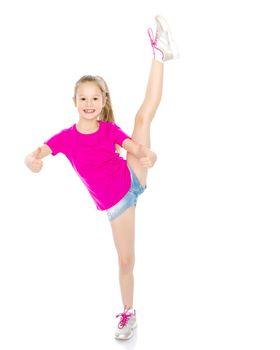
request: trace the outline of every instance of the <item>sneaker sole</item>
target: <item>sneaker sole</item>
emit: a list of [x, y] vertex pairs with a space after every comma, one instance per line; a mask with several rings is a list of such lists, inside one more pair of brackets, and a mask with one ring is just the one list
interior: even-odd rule
[[127, 340], [131, 338], [132, 338], [132, 337], [134, 334], [134, 330], [137, 326], [137, 324], [136, 324], [131, 327], [132, 331], [129, 336], [125, 337], [126, 336], [120, 337], [119, 337], [115, 335], [115, 339], [120, 340]]
[[158, 16], [155, 17], [155, 19], [157, 23], [162, 31], [166, 31], [171, 32], [169, 26], [167, 22], [163, 17], [158, 15]]
[[158, 15], [158, 16], [155, 17], [156, 22], [162, 32], [167, 32], [169, 42], [172, 53], [172, 59], [178, 59], [180, 56], [179, 50], [172, 36], [172, 34], [169, 26], [167, 22], [163, 17]]

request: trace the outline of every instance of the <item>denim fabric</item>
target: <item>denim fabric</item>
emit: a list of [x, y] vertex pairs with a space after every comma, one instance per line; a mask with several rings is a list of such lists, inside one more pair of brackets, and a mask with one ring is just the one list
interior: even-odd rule
[[136, 175], [130, 167], [129, 168], [131, 175], [131, 186], [129, 190], [125, 196], [117, 203], [112, 207], [108, 209], [107, 210], [107, 214], [109, 221], [111, 221], [115, 219], [122, 214], [125, 210], [134, 205], [136, 206], [137, 200], [139, 195], [143, 193], [146, 188], [146, 186], [144, 187], [140, 184], [139, 180]]

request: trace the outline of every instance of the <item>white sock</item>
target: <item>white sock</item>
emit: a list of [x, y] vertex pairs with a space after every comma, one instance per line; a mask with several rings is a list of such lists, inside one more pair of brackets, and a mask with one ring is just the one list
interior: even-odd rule
[[155, 60], [159, 61], [159, 62], [163, 63], [163, 56], [162, 52], [156, 49], [154, 49], [154, 56]]
[[134, 314], [135, 309], [134, 308], [130, 308], [128, 311], [129, 313], [133, 313]]

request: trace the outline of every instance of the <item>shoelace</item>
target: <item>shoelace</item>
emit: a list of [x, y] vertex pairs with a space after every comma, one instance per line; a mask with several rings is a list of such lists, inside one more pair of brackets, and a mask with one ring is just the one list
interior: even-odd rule
[[162, 56], [162, 60], [164, 58], [164, 54], [162, 50], [157, 47], [157, 42], [158, 32], [156, 32], [156, 36], [154, 36], [153, 30], [150, 28], [148, 28], [148, 33], [153, 50], [154, 58], [155, 56], [155, 49], [161, 52]]
[[135, 316], [131, 313], [128, 313], [128, 311], [125, 306], [124, 312], [117, 315], [116, 314], [116, 318], [121, 316], [121, 319], [118, 325], [118, 328], [121, 329], [126, 326], [128, 322], [131, 317], [131, 316]]

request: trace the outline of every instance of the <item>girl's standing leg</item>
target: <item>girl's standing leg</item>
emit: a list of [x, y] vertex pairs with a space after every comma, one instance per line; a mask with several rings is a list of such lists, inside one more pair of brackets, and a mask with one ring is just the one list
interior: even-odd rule
[[111, 222], [111, 226], [113, 234], [114, 241], [118, 256], [119, 270], [119, 280], [123, 305], [129, 308], [133, 308], [133, 296], [134, 284], [133, 271], [135, 260], [135, 251], [134, 247], [135, 235], [135, 206], [129, 208], [121, 215], [115, 219]]

